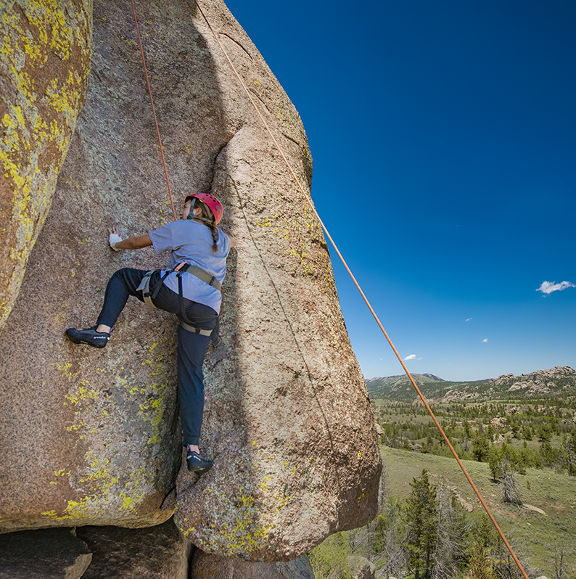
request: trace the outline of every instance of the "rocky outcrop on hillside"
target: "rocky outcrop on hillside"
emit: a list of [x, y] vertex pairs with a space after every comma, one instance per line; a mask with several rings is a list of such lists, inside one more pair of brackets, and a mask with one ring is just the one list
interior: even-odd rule
[[[105, 226], [117, 224], [123, 235], [143, 233], [171, 220], [129, 1], [94, 4], [94, 39], [90, 90], [59, 178], [50, 213], [30, 257], [24, 282], [0, 337], [0, 444], [2, 451], [0, 530], [4, 532], [45, 527], [99, 525], [142, 527], [160, 524], [173, 516], [184, 537], [208, 553], [274, 562], [298, 557], [333, 532], [362, 525], [375, 514], [381, 465], [368, 396], [342, 320], [326, 244], [318, 223], [301, 198], [288, 171], [263, 131], [206, 25], [187, 0], [142, 1], [137, 4], [169, 170], [177, 201], [190, 191], [212, 191], [223, 200], [226, 214], [223, 225], [238, 241], [225, 283], [220, 343], [210, 351], [205, 367], [207, 400], [202, 450], [216, 459], [214, 468], [199, 479], [183, 470], [176, 481], [182, 459], [175, 393], [175, 319], [131, 301], [120, 320], [105, 351], [73, 346], [62, 335], [69, 325], [91, 325], [98, 312], [108, 276], [123, 265], [148, 269], [161, 266], [166, 258], [148, 251], [114, 253], [107, 248]], [[311, 159], [300, 117], [251, 42], [220, 0], [206, 0], [202, 5], [304, 183], [311, 182]], [[62, 157], [53, 158], [50, 171], [57, 172]]]
[[466, 391], [466, 387], [468, 386], [468, 383], [462, 383], [462, 387], [457, 388], [449, 390], [438, 400], [443, 403], [456, 402], [460, 401], [461, 402], [471, 401], [481, 399], [485, 394], [484, 392], [474, 391]]
[[457, 387], [450, 390], [439, 400], [444, 403], [455, 401], [476, 400], [491, 398], [501, 399], [506, 398], [535, 398], [562, 395], [576, 395], [576, 371], [567, 365], [552, 368], [518, 376], [511, 374], [506, 374], [490, 380], [470, 383], [457, 383]]
[[[484, 380], [453, 382], [444, 380], [431, 374], [412, 375], [428, 400], [444, 403], [463, 401], [483, 400], [489, 398], [497, 398], [501, 399], [518, 397], [527, 398], [534, 398], [558, 395], [576, 395], [576, 373], [570, 366], [562, 366], [546, 370], [542, 370], [516, 377], [512, 374], [503, 375], [497, 378]], [[412, 385], [406, 376], [394, 376], [366, 380], [367, 387], [371, 397], [375, 399], [380, 398], [394, 400], [408, 401], [412, 400], [417, 405], [421, 404], [415, 393]]]
[[552, 392], [558, 393], [569, 390], [573, 391], [576, 385], [576, 371], [568, 366], [559, 366], [546, 370], [542, 370], [527, 374], [523, 374], [517, 377], [512, 374], [507, 374], [491, 380], [491, 387], [496, 391], [505, 391], [509, 393], [514, 393], [520, 391], [525, 395], [531, 397], [536, 397], [539, 395], [546, 395]]

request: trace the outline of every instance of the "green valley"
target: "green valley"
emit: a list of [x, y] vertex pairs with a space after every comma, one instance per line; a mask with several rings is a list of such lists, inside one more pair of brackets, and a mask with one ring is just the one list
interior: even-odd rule
[[[506, 375], [494, 379], [470, 382], [449, 382], [430, 374], [416, 375], [416, 380], [474, 481], [530, 576], [560, 579], [576, 577], [576, 433], [576, 372], [567, 366], [520, 376]], [[491, 526], [479, 501], [407, 378], [398, 376], [366, 380], [373, 406], [384, 466], [380, 511], [376, 519], [366, 527], [331, 536], [311, 553], [316, 576], [333, 579], [356, 575], [361, 561], [371, 567], [374, 577], [456, 577], [493, 578], [520, 577], [518, 570]], [[417, 533], [417, 527], [432, 529], [427, 536]]]

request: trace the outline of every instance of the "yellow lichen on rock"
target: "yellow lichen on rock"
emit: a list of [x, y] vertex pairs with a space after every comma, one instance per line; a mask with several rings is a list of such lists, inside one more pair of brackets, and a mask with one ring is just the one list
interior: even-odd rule
[[0, 117], [3, 130], [0, 139], [0, 171], [1, 217], [6, 226], [0, 233], [3, 249], [0, 255], [0, 327], [7, 318], [17, 297], [24, 274], [28, 258], [47, 215], [59, 172], [67, 152], [79, 113], [86, 97], [90, 64], [92, 25], [92, 0], [73, 1], [41, 0], [20, 0], [15, 2], [0, 1]]

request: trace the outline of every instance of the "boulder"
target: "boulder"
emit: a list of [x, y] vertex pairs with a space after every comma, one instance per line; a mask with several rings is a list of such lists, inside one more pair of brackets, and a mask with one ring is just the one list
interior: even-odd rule
[[95, 579], [115, 577], [126, 579], [167, 579], [188, 579], [188, 561], [191, 545], [179, 533], [171, 519], [162, 525], [141, 529], [129, 529], [117, 527], [100, 527], [90, 526], [78, 528], [76, 533], [85, 542], [92, 553], [92, 560], [82, 579]]
[[[302, 206], [288, 217], [283, 206], [289, 203], [283, 196], [275, 200], [272, 188], [264, 185], [272, 172], [274, 154], [264, 148], [265, 142], [254, 129], [244, 128], [236, 134], [217, 158], [214, 180], [218, 192], [225, 192], [239, 248], [230, 267], [234, 282], [225, 288], [226, 307], [222, 316], [223, 335], [221, 343], [207, 360], [206, 451], [217, 460], [214, 468], [192, 485], [185, 475], [177, 483], [178, 509], [174, 517], [182, 532], [204, 551], [259, 560], [291, 559], [309, 551], [329, 534], [365, 523], [375, 515], [380, 468], [374, 418], [362, 378], [349, 343], [332, 281], [330, 265], [321, 234], [311, 215], [306, 215], [310, 225], [301, 224]], [[290, 187], [289, 177], [276, 168], [275, 182], [280, 191]], [[303, 247], [311, 262], [291, 256], [292, 247]]]
[[79, 113], [86, 98], [90, 63], [92, 17], [90, 0], [62, 0], [58, 2], [30, 2], [26, 0], [14, 0], [2, 5], [0, 24], [0, 121], [2, 125], [2, 136], [0, 140], [0, 264], [0, 327], [4, 324], [11, 311], [19, 292], [29, 256], [48, 213], [58, 174], [66, 155]]
[[74, 529], [45, 529], [36, 531], [25, 531], [0, 535], [0, 579], [76, 579], [82, 577], [90, 564], [92, 555], [86, 544], [75, 536]]
[[267, 562], [253, 562], [207, 554], [197, 549], [192, 559], [190, 567], [190, 579], [233, 579], [237, 578], [246, 579], [314, 579], [314, 574], [307, 556], [305, 555], [295, 560], [275, 563]]
[[[349, 342], [338, 301], [327, 247], [319, 224], [270, 141], [200, 15], [184, 0], [145, 0], [136, 4], [173, 188], [178, 202], [188, 191], [210, 191], [220, 196], [226, 208], [223, 226], [238, 240], [224, 285], [220, 343], [210, 351], [205, 364], [207, 404], [201, 448], [216, 460], [213, 469], [200, 478], [183, 470], [178, 478], [175, 522], [185, 536], [204, 552], [261, 561], [291, 560], [300, 556], [333, 532], [366, 524], [375, 514], [381, 467], [373, 416], [364, 382]], [[131, 299], [106, 350], [74, 346], [62, 337], [65, 327], [91, 325], [97, 316], [108, 277], [119, 267], [159, 268], [167, 259], [150, 251], [112, 253], [106, 245], [105, 225], [119, 225], [122, 235], [143, 233], [172, 219], [129, 6], [95, 2], [93, 59], [90, 91], [59, 179], [50, 214], [32, 254], [19, 297], [1, 335], [4, 344], [0, 355], [0, 445], [5, 449], [1, 474], [0, 529], [6, 531], [47, 526], [96, 525], [139, 527], [164, 523], [174, 512], [173, 487], [182, 458], [175, 395], [175, 319]], [[207, 0], [201, 4], [261, 108], [302, 182], [310, 186], [311, 159], [300, 117], [252, 43], [220, 0]]]
[[375, 579], [376, 568], [374, 564], [366, 558], [361, 556], [348, 556], [348, 564], [351, 570], [352, 574], [352, 579]]

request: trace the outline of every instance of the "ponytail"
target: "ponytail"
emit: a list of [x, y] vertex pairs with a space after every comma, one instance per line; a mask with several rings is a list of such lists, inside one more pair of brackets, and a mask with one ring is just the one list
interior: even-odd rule
[[[194, 198], [188, 218], [202, 222], [210, 228], [213, 242], [212, 247], [212, 252], [216, 253], [218, 249], [217, 240], [218, 242], [219, 233], [215, 223], [215, 218], [209, 207], [202, 201], [195, 199]], [[193, 216], [193, 209], [197, 206], [201, 207], [202, 215], [199, 217]]]
[[210, 223], [209, 226], [210, 227], [213, 241], [212, 250], [213, 253], [217, 253], [218, 247], [217, 243], [219, 234], [218, 229], [215, 224], [216, 223]]

